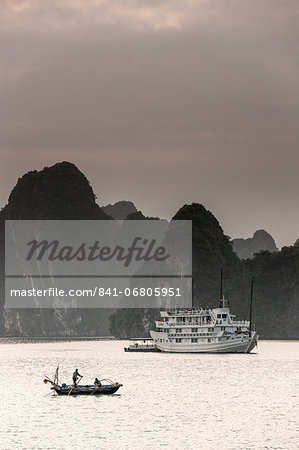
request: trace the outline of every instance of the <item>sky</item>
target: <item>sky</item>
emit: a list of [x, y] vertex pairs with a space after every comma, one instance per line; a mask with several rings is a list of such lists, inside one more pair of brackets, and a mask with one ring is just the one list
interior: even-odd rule
[[4, 206], [18, 178], [28, 171], [45, 167], [64, 160], [73, 162], [87, 176], [101, 205], [129, 199], [146, 215], [171, 218], [184, 203], [200, 202], [215, 215], [226, 234], [232, 237], [250, 237], [258, 229], [266, 229], [274, 238], [279, 247], [293, 244], [299, 236], [299, 54], [298, 49], [299, 27], [299, 2], [294, 0], [44, 0], [1, 0], [0, 9], [0, 207]]

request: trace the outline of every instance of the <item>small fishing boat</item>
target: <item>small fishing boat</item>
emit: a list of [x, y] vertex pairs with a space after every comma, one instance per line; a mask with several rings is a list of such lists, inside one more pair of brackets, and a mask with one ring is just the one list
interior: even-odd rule
[[53, 390], [53, 394], [62, 395], [74, 395], [72, 396], [81, 395], [106, 395], [113, 394], [118, 391], [119, 388], [122, 387], [122, 384], [113, 381], [109, 379], [105, 379], [99, 380], [98, 384], [82, 385], [77, 384], [75, 385], [63, 383], [60, 384], [58, 380], [58, 369], [57, 367], [54, 378], [53, 382], [49, 377], [45, 376], [43, 382], [52, 384], [51, 390]]
[[133, 343], [129, 344], [129, 346], [124, 348], [125, 353], [126, 352], [155, 352], [159, 351], [154, 342], [152, 338], [136, 338], [129, 341], [133, 341]]

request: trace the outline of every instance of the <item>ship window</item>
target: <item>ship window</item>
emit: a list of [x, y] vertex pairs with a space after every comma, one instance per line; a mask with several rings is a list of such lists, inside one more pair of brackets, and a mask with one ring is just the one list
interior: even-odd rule
[[181, 339], [176, 339], [176, 343], [181, 343]]
[[225, 319], [227, 318], [227, 314], [222, 314], [222, 318]]
[[197, 338], [191, 338], [191, 343], [197, 343]]
[[221, 314], [217, 314], [217, 318], [221, 318]]

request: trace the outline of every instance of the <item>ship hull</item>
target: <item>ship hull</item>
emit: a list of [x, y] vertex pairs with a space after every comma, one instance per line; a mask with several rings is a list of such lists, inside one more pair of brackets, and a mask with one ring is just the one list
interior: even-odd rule
[[[151, 331], [150, 333], [155, 342], [156, 346], [159, 350], [163, 352], [178, 353], [210, 353], [214, 354], [219, 353], [250, 353], [257, 344], [258, 337], [255, 331], [250, 338], [232, 339], [225, 340], [215, 343], [185, 343], [187, 344], [181, 343], [166, 342], [168, 339], [163, 339], [160, 332]], [[162, 337], [162, 343], [160, 341]]]
[[159, 350], [155, 347], [149, 348], [135, 348], [125, 347], [124, 350], [126, 352], [156, 352]]

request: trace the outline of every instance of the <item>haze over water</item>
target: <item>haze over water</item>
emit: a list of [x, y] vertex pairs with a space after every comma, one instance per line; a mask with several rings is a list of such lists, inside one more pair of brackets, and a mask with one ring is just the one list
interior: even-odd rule
[[[203, 355], [199, 354], [127, 353], [123, 351], [125, 341], [18, 342], [2, 338], [0, 346], [1, 403], [2, 407], [0, 449], [28, 448], [133, 449], [161, 448], [240, 449], [298, 449], [298, 418], [299, 342], [260, 341], [257, 353], [248, 355]], [[84, 397], [53, 397], [48, 395], [50, 386], [43, 383], [44, 374], [52, 377], [58, 361], [60, 365], [60, 381], [71, 382], [72, 371], [77, 367], [84, 377], [82, 382], [90, 384], [95, 376], [102, 378], [109, 377], [124, 384], [114, 396]]]

